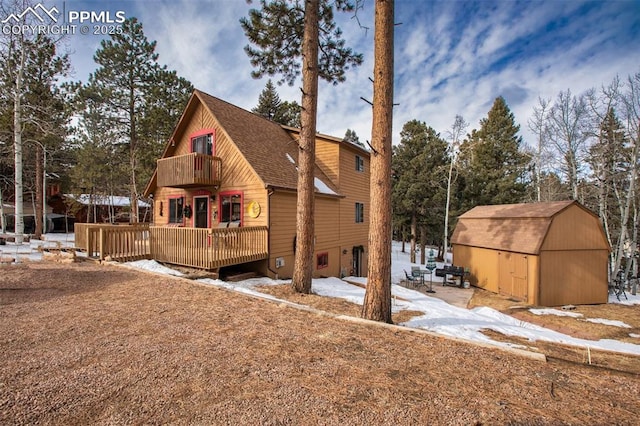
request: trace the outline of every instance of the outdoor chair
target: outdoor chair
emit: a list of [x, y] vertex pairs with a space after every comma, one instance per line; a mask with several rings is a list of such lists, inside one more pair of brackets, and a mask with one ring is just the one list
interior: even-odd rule
[[407, 287], [410, 286], [415, 288], [418, 284], [420, 282], [420, 278], [419, 277], [415, 277], [413, 274], [409, 274], [405, 269], [404, 271], [406, 279]]

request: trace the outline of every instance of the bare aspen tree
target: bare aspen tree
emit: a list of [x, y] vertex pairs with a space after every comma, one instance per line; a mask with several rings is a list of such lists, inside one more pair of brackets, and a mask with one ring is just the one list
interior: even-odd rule
[[444, 225], [443, 250], [443, 258], [446, 263], [446, 258], [448, 251], [448, 242], [449, 218], [451, 195], [452, 186], [454, 178], [454, 168], [461, 137], [466, 130], [468, 124], [461, 115], [456, 115], [452, 126], [448, 133], [449, 138], [451, 142], [451, 156], [448, 175]]
[[541, 179], [543, 159], [543, 155], [546, 148], [547, 138], [547, 121], [550, 105], [550, 101], [547, 99], [538, 98], [538, 106], [534, 107], [533, 116], [528, 122], [529, 129], [537, 136], [537, 146], [533, 156], [535, 169], [535, 181], [536, 199], [538, 202], [542, 201]]
[[579, 195], [578, 190], [579, 177], [588, 139], [590, 135], [588, 129], [589, 113], [583, 96], [576, 97], [572, 95], [570, 90], [559, 93], [554, 104], [549, 113], [549, 140], [558, 155], [562, 160], [558, 169], [564, 174], [571, 189], [572, 198], [577, 200]]

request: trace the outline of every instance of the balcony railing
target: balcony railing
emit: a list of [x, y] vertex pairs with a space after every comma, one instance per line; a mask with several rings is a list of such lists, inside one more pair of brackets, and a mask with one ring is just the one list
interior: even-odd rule
[[221, 158], [199, 153], [190, 153], [190, 154], [175, 156], [157, 160], [157, 185], [160, 187], [184, 187], [220, 185], [221, 177]]

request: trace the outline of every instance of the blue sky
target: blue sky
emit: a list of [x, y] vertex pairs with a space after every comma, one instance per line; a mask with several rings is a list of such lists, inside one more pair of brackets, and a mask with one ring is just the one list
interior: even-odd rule
[[[588, 2], [573, 0], [533, 1], [512, 1], [498, 0], [466, 1], [396, 0], [395, 72], [394, 142], [398, 142], [403, 123], [413, 119], [424, 121], [444, 136], [458, 113], [470, 123], [468, 131], [479, 126], [497, 96], [503, 96], [514, 113], [525, 141], [533, 140], [526, 124], [539, 97], [554, 99], [560, 91], [569, 89], [576, 95], [587, 89], [609, 84], [616, 75], [624, 78], [640, 71], [640, 0], [604, 1]], [[199, 89], [247, 109], [254, 107], [267, 79], [253, 80], [250, 75], [252, 68], [243, 49], [247, 42], [238, 21], [253, 7], [259, 7], [258, 0], [252, 6], [241, 0], [185, 0], [83, 1], [65, 0], [65, 10], [124, 11], [128, 17], [135, 16], [142, 22], [148, 39], [157, 41], [158, 60], [189, 80]], [[370, 140], [372, 108], [360, 98], [372, 99], [371, 77], [373, 66], [373, 0], [365, 0], [363, 9], [358, 12], [358, 21], [369, 30], [361, 28], [351, 14], [339, 14], [338, 19], [349, 45], [365, 56], [363, 65], [348, 72], [346, 82], [336, 86], [320, 83], [318, 131], [341, 137], [348, 128], [355, 130], [361, 140]], [[76, 78], [84, 81], [95, 68], [92, 57], [100, 39], [96, 36], [75, 34], [67, 40]], [[282, 100], [300, 100], [300, 89], [298, 85], [277, 87]], [[47, 5], [62, 5], [62, 1], [46, 1]]]

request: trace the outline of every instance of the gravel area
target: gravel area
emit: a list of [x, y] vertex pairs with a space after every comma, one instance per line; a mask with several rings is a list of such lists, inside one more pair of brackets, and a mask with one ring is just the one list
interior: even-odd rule
[[63, 264], [43, 262], [0, 265], [0, 424], [83, 425], [89, 424], [290, 425], [450, 425], [637, 424], [640, 413], [640, 378], [634, 375], [567, 362], [541, 362], [502, 351], [417, 333], [401, 332], [370, 324], [359, 324], [292, 308], [188, 280], [88, 262]]

